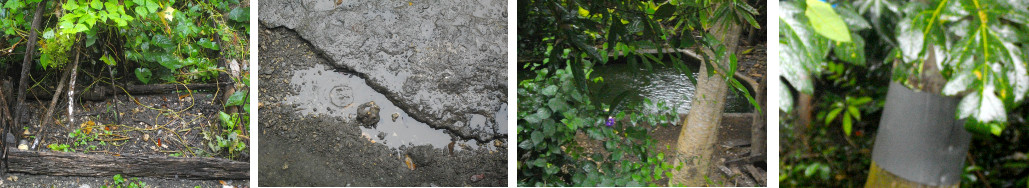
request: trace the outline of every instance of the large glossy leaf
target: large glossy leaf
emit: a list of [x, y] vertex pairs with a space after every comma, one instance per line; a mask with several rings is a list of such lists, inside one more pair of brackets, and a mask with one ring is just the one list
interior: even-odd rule
[[978, 123], [999, 122], [1006, 122], [1006, 112], [1004, 108], [1004, 104], [1002, 102], [994, 93], [995, 90], [993, 84], [988, 84], [979, 92], [975, 92], [963, 98], [958, 107], [958, 118], [974, 118]]
[[810, 94], [813, 93], [813, 83], [811, 79], [812, 74], [820, 71], [820, 66], [828, 53], [830, 48], [830, 40], [815, 33], [811, 27], [807, 25], [805, 18], [799, 13], [803, 10], [792, 2], [782, 2], [779, 18], [780, 22], [780, 51], [779, 56], [782, 69], [782, 75], [793, 87], [802, 92]]
[[807, 7], [805, 13], [805, 14], [809, 20], [812, 27], [818, 33], [830, 39], [842, 42], [850, 42], [851, 40], [848, 27], [839, 15], [833, 10], [832, 6], [827, 3], [817, 0], [806, 0]]
[[865, 51], [865, 42], [863, 38], [855, 33], [851, 33], [852, 41], [847, 43], [841, 42], [837, 42], [834, 51], [834, 55], [841, 60], [857, 65], [864, 66], [866, 62]]

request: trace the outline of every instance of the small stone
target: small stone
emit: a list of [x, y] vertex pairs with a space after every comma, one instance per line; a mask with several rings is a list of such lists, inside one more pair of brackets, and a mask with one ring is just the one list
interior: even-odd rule
[[386, 138], [386, 133], [382, 132], [381, 131], [378, 135], [378, 137], [380, 140], [384, 140], [385, 136]]
[[365, 127], [370, 128], [375, 128], [377, 123], [380, 119], [379, 114], [380, 108], [372, 100], [371, 102], [365, 103], [359, 106], [357, 110], [357, 119], [360, 124]]
[[281, 168], [284, 170], [289, 168], [289, 167], [288, 163], [284, 163], [283, 167]]
[[392, 116], [392, 121], [395, 122], [396, 122], [396, 121], [399, 117], [400, 116], [399, 113], [393, 113]]
[[485, 178], [484, 174], [475, 174], [477, 175], [473, 175], [470, 177], [470, 181], [474, 183], [482, 180]]
[[17, 138], [12, 133], [8, 132], [6, 134], [6, 138], [5, 142], [12, 145], [16, 143], [17, 142]]
[[28, 150], [28, 141], [23, 139], [19, 141], [18, 149], [21, 150]]

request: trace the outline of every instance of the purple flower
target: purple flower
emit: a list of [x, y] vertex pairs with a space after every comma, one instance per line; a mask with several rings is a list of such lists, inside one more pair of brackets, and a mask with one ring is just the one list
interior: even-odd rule
[[614, 118], [609, 116], [606, 122], [606, 126], [610, 127], [614, 125], [615, 121], [614, 122]]

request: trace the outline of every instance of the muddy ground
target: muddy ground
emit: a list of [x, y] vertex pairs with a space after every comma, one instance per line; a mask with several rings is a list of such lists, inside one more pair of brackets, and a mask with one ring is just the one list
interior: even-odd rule
[[[76, 177], [58, 176], [36, 175], [17, 173], [7, 173], [2, 176], [3, 178], [0, 182], [0, 187], [55, 187], [78, 188], [98, 188], [102, 186], [114, 187], [114, 182], [113, 177]], [[148, 178], [145, 177], [134, 180], [130, 177], [124, 177], [127, 181], [144, 183], [149, 187], [158, 188], [169, 187], [195, 187], [197, 186], [205, 188], [229, 186], [234, 187], [248, 187], [248, 180], [232, 180], [216, 181], [212, 180], [204, 181], [176, 179]]]
[[501, 121], [506, 114], [496, 114], [507, 106], [507, 6], [507, 1], [499, 0], [464, 1], [447, 0], [379, 1], [347, 0], [323, 0], [301, 1], [271, 0], [261, 2], [260, 22], [268, 27], [283, 27], [292, 29], [312, 44], [314, 54], [321, 54], [330, 61], [325, 64], [348, 70], [368, 80], [367, 84], [388, 97], [393, 103], [409, 112], [413, 118], [436, 128], [448, 129], [460, 137], [487, 141], [506, 136], [507, 130], [506, 122]]
[[[459, 149], [453, 149], [426, 144], [409, 144], [393, 147], [379, 142], [367, 135], [353, 115], [345, 115], [352, 106], [344, 104], [316, 113], [296, 102], [307, 82], [293, 83], [294, 75], [322, 65], [332, 65], [332, 61], [323, 58], [309, 42], [291, 29], [280, 27], [270, 28], [263, 24], [259, 32], [261, 40], [259, 46], [261, 71], [259, 75], [260, 82], [260, 131], [259, 186], [507, 186], [507, 153], [505, 139], [483, 142], [463, 141], [475, 146]], [[323, 72], [337, 71], [362, 78], [367, 74], [359, 74], [350, 70], [327, 69]], [[391, 105], [393, 95], [385, 94], [392, 99], [373, 101], [383, 106]], [[404, 109], [404, 115], [410, 112], [413, 117], [421, 112]], [[450, 134], [457, 138], [456, 133], [445, 129], [439, 130]], [[413, 171], [406, 162], [408, 156], [413, 164]], [[322, 95], [334, 95], [329, 92]]]
[[[39, 125], [51, 100], [26, 100], [26, 117], [20, 126], [12, 127], [15, 132], [11, 138], [15, 143], [9, 143], [10, 149], [16, 149], [17, 142], [22, 141], [30, 148], [38, 137], [37, 151], [51, 151], [50, 144], [65, 144], [70, 146], [68, 152], [78, 152], [97, 155], [156, 155], [186, 157], [210, 157], [229, 158], [241, 161], [249, 161], [248, 152], [232, 156], [214, 151], [208, 147], [211, 137], [204, 137], [204, 132], [219, 131], [219, 121], [215, 115], [221, 108], [221, 103], [214, 100], [216, 91], [206, 91], [195, 90], [191, 92], [183, 92], [153, 95], [136, 95], [132, 101], [125, 95], [110, 96], [100, 101], [77, 100], [74, 106], [75, 122], [69, 124], [67, 116], [67, 102], [58, 102], [51, 120], [52, 124], [43, 130]], [[112, 185], [113, 177], [77, 177], [38, 175], [19, 173], [5, 173], [0, 187], [98, 187], [102, 185]], [[155, 187], [215, 187], [223, 185], [217, 180], [197, 180], [150, 178], [141, 178], [142, 182]], [[241, 187], [248, 187], [248, 180], [222, 180], [231, 185]], [[68, 136], [76, 130], [91, 135], [92, 139], [88, 140]], [[92, 78], [81, 78], [76, 87], [81, 88], [90, 86]], [[36, 91], [52, 92], [53, 88], [31, 90]], [[30, 94], [35, 96], [50, 95], [46, 93]]]

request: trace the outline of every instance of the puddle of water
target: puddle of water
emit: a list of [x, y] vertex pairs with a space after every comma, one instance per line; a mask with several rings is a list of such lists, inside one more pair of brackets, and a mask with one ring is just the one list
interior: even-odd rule
[[[625, 91], [636, 91], [636, 95], [630, 97], [625, 100], [640, 101], [647, 98], [654, 102], [661, 101], [670, 106], [675, 107], [680, 114], [687, 114], [691, 108], [692, 102], [696, 87], [689, 79], [690, 75], [695, 78], [699, 76], [698, 72], [684, 73], [667, 64], [669, 59], [665, 66], [654, 64], [653, 72], [649, 72], [641, 63], [635, 70], [628, 63], [611, 63], [594, 67], [593, 76], [600, 76], [604, 78], [604, 83], [608, 84], [608, 89], [614, 93]], [[731, 88], [727, 95], [724, 112], [751, 112], [752, 108], [745, 97]], [[698, 63], [694, 60], [684, 60], [693, 71], [699, 70]], [[656, 107], [647, 107], [643, 110], [650, 112], [656, 112]], [[593, 89], [599, 89], [599, 86], [594, 86]]]
[[[628, 96], [625, 100], [638, 102], [648, 98], [655, 103], [659, 101], [663, 102], [668, 106], [674, 107], [679, 114], [687, 114], [691, 108], [693, 97], [696, 87], [687, 76], [696, 77], [700, 74], [695, 72], [687, 73], [681, 72], [668, 64], [671, 60], [666, 60], [666, 65], [653, 64], [653, 72], [648, 71], [640, 62], [635, 70], [622, 58], [603, 65], [598, 65], [594, 67], [593, 77], [602, 76], [606, 85], [605, 91], [599, 91], [603, 86], [599, 84], [591, 84], [590, 86], [595, 92], [608, 93], [613, 95], [625, 91], [635, 91], [635, 95]], [[739, 93], [730, 88], [727, 95], [725, 111], [733, 113], [753, 111], [752, 105]], [[535, 78], [535, 73], [525, 70], [519, 70], [518, 81]], [[699, 70], [699, 60], [684, 60], [693, 72]], [[657, 111], [656, 106], [647, 106], [642, 110], [653, 113]], [[604, 103], [612, 104], [614, 96], [602, 99]]]
[[[382, 95], [367, 85], [364, 79], [352, 74], [337, 72], [324, 65], [316, 64], [313, 68], [296, 71], [290, 83], [299, 87], [299, 95], [286, 98], [287, 103], [300, 105], [299, 113], [306, 115], [331, 116], [342, 117], [350, 121], [356, 121], [357, 107], [372, 100], [380, 107], [380, 119], [375, 129], [360, 127], [363, 134], [378, 143], [384, 144], [392, 148], [398, 148], [403, 145], [414, 146], [428, 144], [438, 148], [446, 148], [455, 137], [446, 130], [432, 128], [427, 124], [417, 121]], [[455, 142], [454, 151], [462, 150], [462, 144], [474, 149], [480, 148], [479, 143], [473, 140], [459, 140]], [[480, 115], [473, 115], [472, 122], [480, 121], [485, 124], [486, 118]], [[491, 144], [484, 144], [486, 148], [493, 149]], [[393, 118], [395, 112], [398, 116], [394, 122]]]

